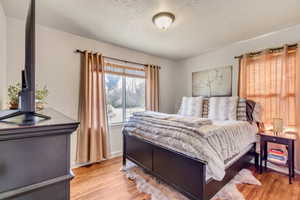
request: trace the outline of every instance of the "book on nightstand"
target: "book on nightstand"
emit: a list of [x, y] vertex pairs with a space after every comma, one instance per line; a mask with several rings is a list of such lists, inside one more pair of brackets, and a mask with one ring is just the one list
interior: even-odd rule
[[268, 153], [268, 161], [273, 162], [271, 163], [282, 165], [286, 165], [287, 161], [287, 157], [284, 151], [284, 150], [276, 148], [277, 149], [270, 149]]

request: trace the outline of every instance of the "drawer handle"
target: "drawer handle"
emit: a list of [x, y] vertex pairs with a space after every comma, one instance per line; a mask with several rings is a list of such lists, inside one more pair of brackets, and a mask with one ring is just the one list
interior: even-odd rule
[[276, 139], [275, 138], [272, 139], [275, 143]]

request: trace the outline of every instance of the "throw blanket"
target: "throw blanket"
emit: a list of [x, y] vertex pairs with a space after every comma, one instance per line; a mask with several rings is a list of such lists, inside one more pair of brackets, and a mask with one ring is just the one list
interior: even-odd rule
[[257, 129], [247, 122], [237, 121], [232, 121], [229, 123], [212, 122], [211, 120], [204, 118], [198, 118], [175, 115], [171, 115], [160, 113], [146, 111], [146, 112], [135, 113], [130, 119], [129, 122], [124, 125], [124, 129], [130, 134], [139, 137], [168, 148], [202, 160], [207, 163], [207, 172], [209, 176], [217, 180], [222, 180], [225, 175], [225, 160], [227, 160], [239, 153], [250, 144], [254, 142]]
[[198, 127], [202, 125], [212, 124], [212, 121], [206, 118], [193, 117], [189, 116], [185, 116], [173, 114], [168, 114], [156, 112], [148, 111], [144, 111], [146, 112], [138, 112], [134, 113], [132, 118], [130, 119], [147, 119], [150, 121], [155, 121], [158, 123], [160, 123], [169, 124], [173, 122], [173, 124], [177, 123], [177, 125], [184, 125], [194, 127]]

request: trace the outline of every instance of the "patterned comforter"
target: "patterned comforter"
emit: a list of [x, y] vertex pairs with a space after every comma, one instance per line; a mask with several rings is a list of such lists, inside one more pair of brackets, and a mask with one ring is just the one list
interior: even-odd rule
[[212, 121], [206, 118], [187, 117], [178, 115], [173, 115], [147, 111], [145, 112], [134, 113], [128, 122], [124, 125], [124, 129], [130, 134], [147, 140], [185, 154], [207, 162], [207, 176], [214, 178], [216, 180], [222, 180], [225, 175], [225, 161], [240, 153], [244, 149], [256, 141], [257, 127], [245, 121]]

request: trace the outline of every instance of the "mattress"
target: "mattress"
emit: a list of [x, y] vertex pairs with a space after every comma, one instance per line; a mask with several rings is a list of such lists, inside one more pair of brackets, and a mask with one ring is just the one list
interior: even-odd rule
[[244, 155], [248, 152], [250, 151], [250, 150], [253, 146], [253, 144], [251, 144], [248, 146], [238, 154], [237, 155], [232, 157], [232, 158], [225, 161], [225, 166], [226, 170], [228, 168], [238, 160]]
[[[233, 165], [233, 164], [248, 152], [250, 151], [253, 146], [253, 144], [248, 145], [246, 148], [245, 148], [238, 154], [229, 159], [228, 158], [225, 162], [225, 167], [226, 169]], [[211, 175], [207, 172], [209, 171], [206, 171], [206, 182], [211, 181], [209, 180], [213, 179]]]

